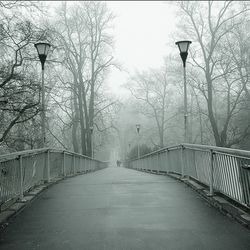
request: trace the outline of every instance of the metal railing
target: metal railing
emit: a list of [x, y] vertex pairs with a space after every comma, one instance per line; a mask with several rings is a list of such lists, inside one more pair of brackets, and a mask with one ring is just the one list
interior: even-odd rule
[[125, 162], [126, 167], [139, 170], [159, 172], [173, 173], [181, 175], [183, 177], [190, 177], [209, 187], [209, 194], [212, 195], [216, 192], [220, 193], [249, 208], [250, 206], [250, 151], [232, 149], [210, 146], [191, 144], [184, 144], [170, 147], [159, 150], [143, 156], [141, 158]]
[[36, 186], [45, 182], [49, 182], [56, 178], [65, 177], [80, 173], [102, 169], [107, 167], [107, 162], [103, 162], [75, 153], [69, 151], [52, 149], [44, 149], [30, 150], [4, 155], [0, 155], [0, 206], [10, 200], [15, 199], [23, 199], [24, 193]]

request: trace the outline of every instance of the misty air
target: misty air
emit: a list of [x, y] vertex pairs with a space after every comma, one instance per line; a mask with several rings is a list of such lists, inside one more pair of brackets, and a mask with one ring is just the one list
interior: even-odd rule
[[7, 250], [195, 250], [245, 250], [250, 249], [250, 28], [250, 2], [246, 1], [0, 1], [0, 250]]

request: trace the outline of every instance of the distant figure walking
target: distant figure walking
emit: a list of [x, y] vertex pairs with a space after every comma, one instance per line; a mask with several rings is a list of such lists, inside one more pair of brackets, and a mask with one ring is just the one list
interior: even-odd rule
[[120, 167], [121, 163], [121, 161], [117, 160], [117, 167]]

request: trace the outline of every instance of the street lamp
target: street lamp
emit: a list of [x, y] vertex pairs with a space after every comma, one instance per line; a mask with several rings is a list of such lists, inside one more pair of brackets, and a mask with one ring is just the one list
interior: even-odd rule
[[42, 68], [42, 147], [45, 147], [46, 143], [46, 139], [45, 124], [45, 97], [44, 80], [44, 66], [46, 59], [50, 46], [50, 44], [45, 42], [40, 42], [35, 44], [41, 64]]
[[139, 140], [139, 134], [141, 125], [140, 124], [136, 124], [137, 134], [138, 132], [138, 137], [137, 150], [138, 160], [140, 157], [140, 153]]
[[187, 60], [189, 45], [193, 42], [189, 41], [179, 41], [174, 44], [178, 45], [178, 46], [183, 63], [184, 77], [184, 128], [185, 132], [184, 138], [185, 136], [185, 142], [188, 142], [187, 134], [188, 124], [187, 104], [187, 96], [186, 71], [186, 58]]
[[93, 126], [90, 126], [91, 140], [91, 157], [93, 160], [94, 155], [93, 146]]

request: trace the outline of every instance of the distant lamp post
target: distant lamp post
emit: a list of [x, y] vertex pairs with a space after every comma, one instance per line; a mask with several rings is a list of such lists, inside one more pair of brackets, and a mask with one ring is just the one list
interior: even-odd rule
[[137, 149], [137, 154], [139, 160], [140, 157], [140, 153], [139, 140], [139, 134], [141, 125], [140, 124], [136, 124], [136, 127], [138, 135]]
[[94, 154], [93, 141], [93, 126], [90, 126], [91, 140], [91, 158], [93, 159], [94, 158]]
[[44, 80], [44, 66], [46, 59], [50, 46], [50, 44], [48, 43], [40, 42], [35, 44], [41, 64], [42, 68], [42, 147], [45, 147], [46, 143], [46, 139], [45, 122], [45, 97]]
[[189, 45], [193, 42], [189, 41], [179, 41], [174, 44], [178, 45], [178, 46], [183, 63], [184, 75], [184, 129], [185, 133], [184, 138], [185, 136], [185, 142], [188, 142], [188, 122], [187, 105], [187, 92], [186, 75], [186, 58], [187, 60]]

